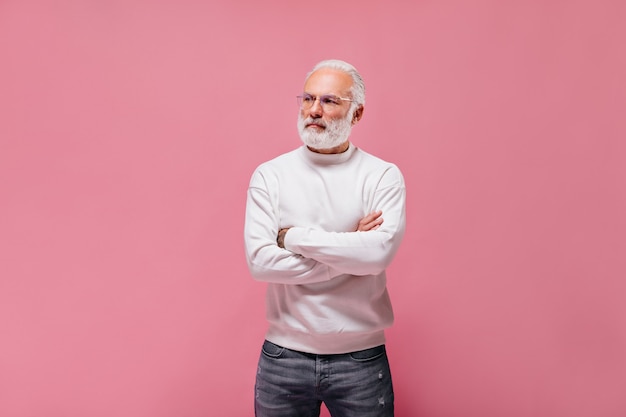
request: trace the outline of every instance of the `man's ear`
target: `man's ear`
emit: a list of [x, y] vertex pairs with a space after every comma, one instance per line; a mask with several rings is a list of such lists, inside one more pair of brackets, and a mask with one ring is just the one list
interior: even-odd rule
[[365, 106], [361, 105], [355, 110], [351, 123], [353, 125], [354, 125], [361, 119], [364, 111], [364, 107]]

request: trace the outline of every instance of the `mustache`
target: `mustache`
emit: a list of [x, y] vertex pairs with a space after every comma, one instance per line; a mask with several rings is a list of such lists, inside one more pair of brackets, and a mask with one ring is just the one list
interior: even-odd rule
[[314, 119], [310, 117], [307, 117], [303, 122], [304, 126], [313, 125], [315, 125], [323, 127], [327, 127], [327, 124], [322, 120], [318, 119]]

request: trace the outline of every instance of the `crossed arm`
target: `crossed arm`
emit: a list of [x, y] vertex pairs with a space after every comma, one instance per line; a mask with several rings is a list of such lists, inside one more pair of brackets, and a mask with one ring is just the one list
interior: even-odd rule
[[[364, 217], [358, 222], [357, 227], [355, 231], [363, 231], [376, 230], [383, 223], [382, 212], [383, 211], [379, 210], [369, 214]], [[285, 236], [289, 228], [283, 228], [278, 231], [277, 239], [277, 243], [279, 247], [284, 249], [284, 242]]]
[[[252, 276], [256, 280], [274, 283], [293, 284], [307, 284], [328, 281], [340, 275], [349, 274], [357, 276], [377, 274], [384, 270], [391, 261], [402, 239], [405, 225], [404, 214], [404, 186], [400, 172], [394, 169], [389, 171], [380, 182], [369, 205], [378, 209], [366, 215], [359, 220], [348, 230], [336, 232], [291, 224], [288, 228], [281, 228], [278, 216], [277, 197], [275, 193], [277, 186], [260, 174], [254, 175], [249, 188], [244, 231], [247, 262]], [[383, 225], [383, 212], [385, 217]]]

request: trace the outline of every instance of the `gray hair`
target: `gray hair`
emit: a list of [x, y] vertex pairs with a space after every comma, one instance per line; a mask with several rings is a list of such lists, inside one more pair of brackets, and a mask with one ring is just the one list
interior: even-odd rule
[[328, 68], [338, 70], [346, 73], [351, 76], [353, 83], [351, 89], [353, 109], [357, 107], [365, 104], [365, 84], [360, 74], [354, 66], [342, 60], [331, 59], [319, 62], [306, 76], [305, 81], [316, 71], [323, 68]]

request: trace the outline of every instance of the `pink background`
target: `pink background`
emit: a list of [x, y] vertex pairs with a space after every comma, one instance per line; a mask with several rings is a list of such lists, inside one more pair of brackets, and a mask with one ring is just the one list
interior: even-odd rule
[[305, 73], [319, 60], [332, 57], [348, 60], [360, 69], [368, 86], [367, 111], [352, 135], [355, 145], [400, 165], [408, 187], [408, 227], [404, 243], [388, 275], [397, 321], [388, 334], [388, 348], [394, 373], [398, 417], [623, 417], [626, 413], [626, 81], [626, 7], [623, 1], [268, 1], [1, 1], [0, 17], [0, 417], [142, 417], [251, 416], [256, 363], [265, 328], [264, 285], [250, 279], [244, 260], [242, 234], [246, 187], [253, 169], [261, 162], [300, 145], [296, 130], [296, 101]]

